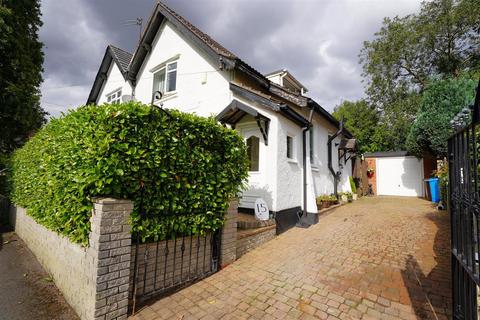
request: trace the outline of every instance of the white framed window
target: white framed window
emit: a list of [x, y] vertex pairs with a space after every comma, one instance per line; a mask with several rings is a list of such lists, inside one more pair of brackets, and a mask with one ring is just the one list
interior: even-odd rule
[[259, 171], [259, 152], [260, 140], [258, 137], [254, 136], [250, 136], [246, 141], [247, 149], [247, 154], [249, 161], [249, 171], [251, 171], [255, 172]]
[[288, 159], [294, 159], [294, 140], [292, 136], [288, 136], [287, 134], [286, 139], [286, 155]]
[[113, 92], [106, 95], [107, 103], [113, 104], [117, 104], [121, 102], [122, 91], [121, 89], [117, 89], [117, 90]]
[[177, 61], [171, 61], [173, 62], [166, 63], [163, 67], [159, 69], [154, 72], [153, 87], [152, 93], [159, 91], [163, 94], [175, 92], [176, 91], [177, 75]]

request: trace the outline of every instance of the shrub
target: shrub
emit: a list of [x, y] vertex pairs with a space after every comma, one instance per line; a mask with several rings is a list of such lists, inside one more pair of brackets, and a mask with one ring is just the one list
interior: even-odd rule
[[448, 182], [449, 178], [448, 163], [447, 161], [443, 161], [440, 165], [438, 170], [435, 174], [435, 176], [439, 178], [439, 182], [440, 196], [443, 203], [446, 204], [448, 201]]
[[353, 194], [356, 194], [357, 192], [356, 184], [353, 177], [351, 176], [349, 176], [350, 186], [351, 184], [351, 189]]
[[[236, 196], [243, 186], [248, 175], [248, 162], [243, 139], [234, 131], [219, 125], [214, 118], [205, 118], [172, 110], [170, 119], [165, 113], [149, 106], [135, 103], [84, 106], [53, 120], [37, 133], [25, 146], [14, 153], [10, 178], [11, 198], [13, 202], [28, 209], [28, 213], [38, 222], [55, 231], [68, 236], [73, 241], [87, 245], [93, 197], [108, 196], [133, 200], [135, 205], [131, 218], [133, 232], [139, 234], [143, 241], [165, 239], [174, 229], [176, 234], [203, 234], [220, 228], [230, 198]], [[149, 213], [147, 217], [140, 219], [139, 209], [142, 192], [144, 211]]]
[[425, 152], [439, 156], [447, 156], [447, 143], [448, 139], [454, 132], [450, 122], [458, 112], [469, 105], [474, 99], [476, 86], [477, 82], [471, 79], [469, 75], [463, 75], [457, 78], [432, 79], [423, 91], [419, 110], [418, 110], [416, 119], [413, 123], [406, 141], [407, 150], [416, 155], [421, 156]]
[[317, 204], [318, 203], [321, 202], [330, 201], [330, 196], [326, 194], [321, 194], [323, 195], [319, 195], [316, 199]]

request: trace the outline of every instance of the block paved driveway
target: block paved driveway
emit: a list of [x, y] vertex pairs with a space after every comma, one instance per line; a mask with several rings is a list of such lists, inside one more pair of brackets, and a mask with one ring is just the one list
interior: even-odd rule
[[307, 229], [294, 228], [242, 257], [234, 263], [208, 278], [185, 289], [142, 308], [132, 319], [146, 320], [153, 319], [370, 319], [446, 319], [451, 317], [450, 292], [449, 223], [447, 213], [435, 211], [429, 202], [414, 198], [363, 198], [355, 202], [341, 207], [321, 218], [318, 224]]

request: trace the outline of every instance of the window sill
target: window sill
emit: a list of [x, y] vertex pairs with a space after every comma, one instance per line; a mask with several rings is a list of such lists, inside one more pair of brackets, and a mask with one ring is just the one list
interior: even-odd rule
[[315, 165], [311, 165], [311, 170], [315, 172], [319, 172], [320, 171], [318, 166]]
[[298, 161], [295, 159], [293, 159], [287, 158], [287, 162], [289, 163], [296, 164], [298, 165]]

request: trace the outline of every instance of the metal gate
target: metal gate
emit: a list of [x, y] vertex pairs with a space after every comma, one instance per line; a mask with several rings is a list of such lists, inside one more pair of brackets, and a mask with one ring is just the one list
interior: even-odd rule
[[171, 230], [166, 240], [142, 243], [137, 236], [134, 240], [133, 253], [134, 258], [133, 271], [133, 280], [131, 296], [133, 301], [132, 312], [134, 313], [137, 305], [151, 298], [166, 295], [195, 282], [212, 274], [219, 270], [220, 244], [220, 229], [214, 232], [206, 235], [191, 235], [177, 234], [176, 230]]
[[453, 312], [453, 319], [478, 319], [477, 308], [477, 287], [480, 283], [479, 264], [480, 226], [480, 170], [479, 166], [480, 146], [480, 83], [479, 84], [473, 108], [470, 112], [465, 111], [457, 116], [454, 122], [471, 122], [467, 125], [459, 126], [456, 134], [448, 140], [449, 166], [449, 207], [451, 218], [451, 240]]

